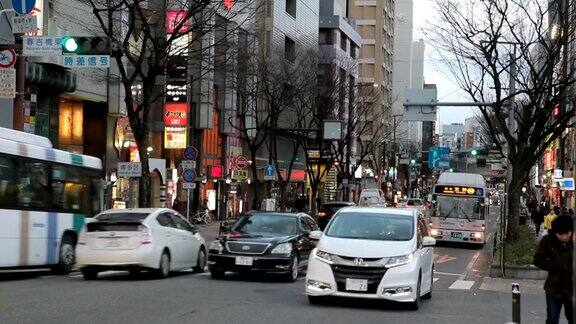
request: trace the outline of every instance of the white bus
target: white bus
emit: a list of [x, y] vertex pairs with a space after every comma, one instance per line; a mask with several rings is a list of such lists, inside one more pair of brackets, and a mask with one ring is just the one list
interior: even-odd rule
[[46, 138], [0, 127], [0, 269], [27, 267], [49, 267], [60, 274], [70, 272], [75, 261], [75, 244], [86, 217], [94, 216], [102, 207], [101, 179], [103, 174], [101, 161], [96, 158], [53, 149], [51, 142]]
[[431, 234], [436, 240], [462, 242], [477, 244], [484, 244], [486, 240], [486, 224], [485, 220], [487, 207], [485, 203], [486, 193], [485, 179], [479, 174], [443, 172], [434, 187], [432, 198], [433, 207], [430, 216]]

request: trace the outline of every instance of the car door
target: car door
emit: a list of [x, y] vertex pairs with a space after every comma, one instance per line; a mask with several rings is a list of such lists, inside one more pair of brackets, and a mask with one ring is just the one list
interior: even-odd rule
[[174, 212], [169, 212], [168, 214], [170, 218], [171, 218], [175, 225], [175, 231], [174, 242], [177, 247], [173, 257], [176, 263], [175, 267], [179, 269], [185, 268], [190, 265], [190, 248], [191, 242], [190, 238], [191, 234], [182, 223], [180, 217], [173, 213]]
[[184, 231], [182, 232], [183, 240], [183, 258], [186, 265], [192, 267], [196, 265], [201, 242], [200, 241], [199, 231], [194, 227], [187, 222], [183, 217], [176, 213], [173, 214], [178, 229]]
[[306, 265], [308, 261], [309, 252], [313, 249], [313, 245], [308, 235], [313, 229], [312, 228], [306, 218], [306, 216], [300, 216], [299, 219], [300, 226], [299, 224], [300, 235], [298, 241], [298, 250], [299, 248], [298, 254], [299, 260], [301, 265]]
[[433, 249], [430, 247], [423, 247], [422, 242], [423, 238], [429, 236], [428, 229], [426, 223], [420, 214], [418, 217], [418, 226], [419, 246], [421, 250], [421, 255], [423, 282], [423, 287], [429, 287], [432, 283], [432, 275], [433, 253]]
[[156, 216], [156, 221], [160, 224], [159, 231], [159, 235], [155, 236], [164, 246], [168, 248], [171, 254], [171, 263], [174, 264], [178, 263], [177, 258], [179, 246], [178, 246], [176, 225], [169, 212], [162, 212]]

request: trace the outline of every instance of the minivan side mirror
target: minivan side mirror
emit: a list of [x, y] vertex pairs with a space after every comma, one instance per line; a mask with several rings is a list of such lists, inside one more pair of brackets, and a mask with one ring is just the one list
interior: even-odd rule
[[311, 231], [308, 236], [311, 240], [320, 240], [320, 239], [322, 236], [323, 232], [318, 230], [314, 231]]
[[436, 241], [433, 237], [427, 236], [423, 238], [422, 246], [425, 247], [430, 247], [436, 245]]

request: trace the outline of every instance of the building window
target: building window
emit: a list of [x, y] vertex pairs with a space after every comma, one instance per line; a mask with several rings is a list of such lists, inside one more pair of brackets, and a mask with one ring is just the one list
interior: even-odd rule
[[350, 57], [354, 59], [357, 57], [357, 47], [353, 44], [351, 43], [350, 53]]
[[333, 44], [333, 31], [330, 29], [321, 29], [319, 33], [319, 44], [322, 45], [329, 45]]
[[346, 52], [347, 50], [347, 39], [345, 34], [343, 33], [341, 33], [340, 42], [340, 46], [342, 50]]
[[286, 0], [286, 12], [293, 17], [296, 18], [296, 4], [297, 0]]
[[285, 47], [284, 49], [285, 59], [291, 62], [294, 62], [296, 54], [296, 46], [295, 41], [294, 41], [288, 37], [285, 37]]

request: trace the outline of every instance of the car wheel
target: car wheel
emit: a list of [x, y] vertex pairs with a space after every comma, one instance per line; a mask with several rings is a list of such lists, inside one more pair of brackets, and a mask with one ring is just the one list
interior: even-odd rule
[[292, 262], [292, 266], [291, 270], [286, 276], [286, 280], [289, 282], [295, 282], [297, 279], [299, 275], [299, 266], [298, 257], [296, 256], [294, 256]]
[[225, 271], [219, 270], [210, 270], [211, 278], [214, 279], [224, 279], [225, 277]]
[[204, 248], [201, 248], [198, 253], [197, 260], [197, 264], [193, 269], [195, 273], [203, 273], [206, 265], [206, 253]]
[[428, 300], [432, 298], [434, 282], [434, 277], [433, 272], [434, 274], [434, 270], [433, 268], [431, 273], [430, 280], [430, 291], [424, 295], [423, 294], [422, 299], [426, 299]]
[[97, 279], [98, 273], [98, 271], [94, 269], [90, 268], [84, 268], [80, 270], [83, 276], [84, 280], [93, 280]]
[[55, 273], [63, 275], [63, 274], [67, 274], [71, 272], [75, 263], [75, 247], [73, 239], [69, 235], [65, 235], [62, 239], [60, 246], [59, 257], [59, 261], [57, 265], [52, 268]]
[[307, 297], [308, 297], [309, 304], [314, 305], [319, 305], [324, 304], [326, 300], [325, 297], [321, 296], [312, 296], [308, 295]]
[[416, 292], [415, 300], [412, 303], [411, 301], [410, 308], [413, 310], [418, 310], [420, 306], [420, 302], [421, 296], [420, 297], [421, 287], [421, 273], [418, 278], [418, 282]]
[[167, 278], [169, 276], [170, 272], [170, 257], [166, 250], [164, 251], [161, 256], [159, 264], [159, 268], [156, 271], [157, 277], [161, 279]]

